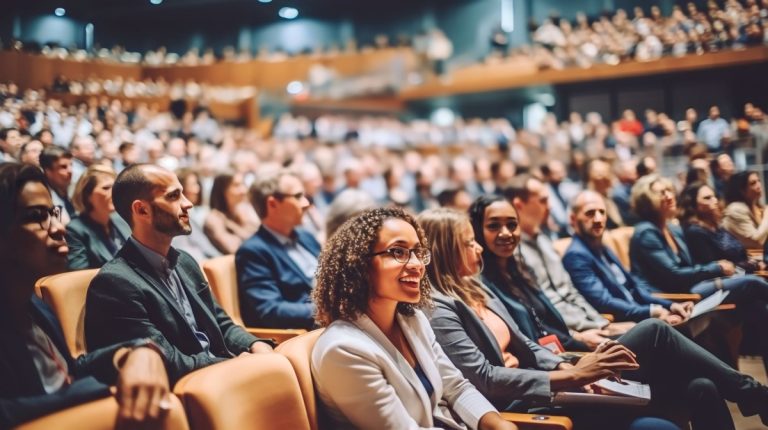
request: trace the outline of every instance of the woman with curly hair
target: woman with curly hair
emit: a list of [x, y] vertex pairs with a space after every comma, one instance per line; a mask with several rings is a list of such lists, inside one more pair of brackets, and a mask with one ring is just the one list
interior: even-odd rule
[[422, 230], [413, 218], [400, 209], [384, 208], [366, 211], [343, 224], [329, 240], [320, 256], [313, 298], [317, 308], [316, 321], [326, 328], [318, 340], [311, 355], [312, 374], [321, 400], [335, 424], [332, 428], [411, 429], [421, 428], [472, 429], [517, 429], [514, 424], [504, 421], [489, 402], [464, 378], [442, 351], [421, 309], [430, 303], [429, 288], [423, 273], [431, 258]]

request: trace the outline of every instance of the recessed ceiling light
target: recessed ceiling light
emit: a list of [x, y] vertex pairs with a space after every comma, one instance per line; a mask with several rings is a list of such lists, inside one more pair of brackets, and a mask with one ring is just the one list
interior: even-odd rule
[[56, 16], [60, 16], [58, 17], [64, 16], [66, 12], [64, 8], [58, 7], [60, 8], [56, 8], [54, 12]]
[[298, 15], [299, 13], [297, 9], [292, 7], [284, 7], [279, 10], [278, 15], [283, 18], [286, 19], [295, 19]]
[[164, 1], [162, 0], [150, 0], [150, 3], [154, 5], [158, 5], [162, 3]]
[[258, 0], [259, 2], [264, 3], [269, 3], [273, 1], [271, 0]]

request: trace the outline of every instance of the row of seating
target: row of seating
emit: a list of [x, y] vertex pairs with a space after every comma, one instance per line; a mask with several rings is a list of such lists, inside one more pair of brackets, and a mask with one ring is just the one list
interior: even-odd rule
[[[93, 278], [97, 273], [99, 269], [87, 269], [48, 276], [38, 280], [35, 286], [35, 293], [51, 307], [58, 317], [63, 330], [65, 339], [71, 355], [75, 357], [85, 353], [84, 305], [88, 286]], [[237, 324], [244, 326], [240, 312], [234, 256], [228, 255], [204, 261], [202, 267], [214, 295], [222, 307], [233, 320]], [[246, 327], [246, 330], [258, 337], [274, 339], [278, 343], [306, 332], [302, 329], [279, 329]]]
[[[310, 353], [323, 329], [318, 329], [282, 343], [275, 354], [261, 354], [238, 357], [191, 373], [180, 380], [175, 386], [170, 409], [161, 424], [161, 429], [196, 430], [217, 430], [232, 429], [255, 430], [268, 429], [321, 430], [328, 427], [318, 409], [310, 368]], [[117, 404], [111, 397], [81, 405], [43, 417], [20, 426], [16, 430], [37, 430], [83, 428], [83, 423], [88, 423], [88, 429], [108, 430], [116, 427]], [[517, 424], [521, 430], [572, 430], [572, 422], [568, 417], [511, 413], [502, 413], [504, 418]]]
[[[264, 429], [279, 428], [319, 430], [323, 428], [318, 412], [310, 368], [310, 353], [323, 329], [311, 331], [263, 329], [251, 328], [250, 332], [275, 338], [279, 343], [276, 354], [263, 354], [238, 357], [191, 373], [180, 380], [174, 388], [174, 403], [162, 426], [168, 429]], [[92, 269], [54, 275], [43, 278], [36, 283], [36, 291], [52, 308], [61, 322], [68, 348], [74, 357], [86, 351], [84, 339], [84, 313], [87, 288], [98, 269]], [[89, 422], [89, 428], [102, 429], [114, 429], [117, 406], [113, 399], [103, 399], [40, 418], [19, 428], [25, 430], [41, 430], [51, 428], [82, 428], [82, 423]], [[233, 256], [226, 256], [204, 262], [203, 267], [216, 298], [235, 321], [241, 324]], [[558, 430], [570, 429], [573, 425], [568, 417], [505, 413], [505, 418], [515, 422], [521, 429]]]

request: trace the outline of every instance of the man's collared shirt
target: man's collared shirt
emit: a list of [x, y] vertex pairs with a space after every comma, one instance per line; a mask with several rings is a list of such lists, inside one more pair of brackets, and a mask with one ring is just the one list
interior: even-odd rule
[[578, 291], [573, 284], [560, 258], [554, 249], [551, 240], [545, 234], [537, 234], [534, 238], [522, 232], [521, 251], [525, 262], [540, 289], [560, 313], [569, 328], [578, 331], [603, 327], [610, 322], [602, 317], [586, 300]]
[[210, 350], [210, 342], [208, 336], [198, 328], [194, 314], [189, 300], [182, 285], [181, 279], [176, 271], [176, 265], [179, 254], [172, 246], [167, 257], [161, 255], [142, 244], [132, 236], [129, 239], [137, 248], [158, 276], [158, 280], [167, 287], [171, 294], [176, 300], [185, 319], [190, 326], [204, 351], [213, 356]]
[[299, 243], [294, 234], [294, 238], [283, 235], [264, 225], [261, 226], [273, 235], [284, 248], [289, 257], [308, 278], [314, 281], [316, 272], [318, 265], [318, 260], [316, 256]]

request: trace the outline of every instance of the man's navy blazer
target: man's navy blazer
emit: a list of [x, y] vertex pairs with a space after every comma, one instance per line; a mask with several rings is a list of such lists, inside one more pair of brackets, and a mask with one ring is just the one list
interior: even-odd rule
[[[284, 247], [272, 233], [262, 227], [237, 250], [235, 258], [242, 318], [247, 326], [256, 327], [295, 328], [312, 328], [313, 322], [314, 306], [311, 302], [311, 295], [314, 279], [306, 275], [290, 257]], [[295, 231], [297, 242], [316, 257], [320, 252], [320, 245], [312, 235], [298, 227]]]
[[[672, 302], [652, 296], [651, 289], [646, 283], [627, 272], [613, 252], [601, 245], [601, 250], [609, 261], [618, 267], [626, 278], [626, 282], [624, 286], [619, 285], [615, 275], [595, 251], [590, 248], [580, 237], [575, 235], [562, 260], [575, 286], [580, 292], [599, 312], [612, 314], [620, 321], [640, 321], [650, 317], [650, 304], [658, 304], [668, 309]], [[631, 294], [631, 300], [624, 295], [623, 287]]]

